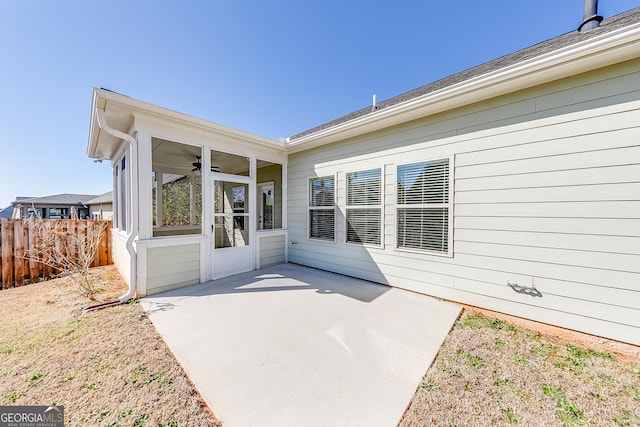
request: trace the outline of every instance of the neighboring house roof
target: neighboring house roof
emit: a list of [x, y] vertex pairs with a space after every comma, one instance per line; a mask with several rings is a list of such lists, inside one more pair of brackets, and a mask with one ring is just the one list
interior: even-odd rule
[[20, 205], [67, 205], [86, 204], [86, 202], [97, 197], [96, 195], [72, 194], [65, 193], [55, 195], [40, 197], [27, 198], [21, 197], [17, 197], [15, 201], [11, 203], [13, 206]]
[[3, 209], [0, 209], [0, 218], [12, 218], [13, 212], [13, 207], [10, 206]]
[[94, 198], [84, 202], [87, 205], [95, 205], [113, 203], [113, 191], [110, 191], [105, 193]]
[[603, 21], [600, 27], [584, 33], [574, 31], [507, 55], [418, 88], [375, 104], [375, 108], [371, 105], [290, 137], [287, 142], [294, 144], [305, 137], [330, 129], [342, 124], [346, 124], [364, 116], [377, 114], [386, 109], [438, 92], [483, 76], [501, 71], [522, 63], [536, 59], [584, 42], [589, 41], [627, 27], [640, 21], [640, 7], [639, 7], [607, 19]]

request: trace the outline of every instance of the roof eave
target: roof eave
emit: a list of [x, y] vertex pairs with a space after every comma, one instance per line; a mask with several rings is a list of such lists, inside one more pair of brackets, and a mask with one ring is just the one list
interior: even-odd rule
[[[97, 119], [97, 108], [105, 109], [120, 108], [130, 112], [131, 116], [142, 115], [160, 118], [164, 120], [170, 119], [183, 124], [187, 124], [207, 131], [256, 144], [284, 151], [285, 147], [284, 143], [212, 122], [141, 101], [103, 89], [94, 88], [92, 104], [91, 119], [87, 155], [92, 158], [106, 159], [110, 160], [115, 150], [109, 150], [107, 145], [119, 141], [105, 132], [101, 132]], [[126, 133], [130, 129], [117, 129]]]
[[638, 23], [534, 58], [500, 69], [412, 99], [318, 131], [287, 142], [287, 152], [296, 152], [361, 135], [435, 114], [559, 79], [639, 57], [640, 53], [640, 23]]
[[90, 121], [89, 137], [88, 141], [87, 150], [87, 156], [91, 158], [98, 158], [97, 152], [99, 127], [97, 123], [96, 114], [96, 110], [97, 94], [95, 88], [92, 95], [92, 103]]

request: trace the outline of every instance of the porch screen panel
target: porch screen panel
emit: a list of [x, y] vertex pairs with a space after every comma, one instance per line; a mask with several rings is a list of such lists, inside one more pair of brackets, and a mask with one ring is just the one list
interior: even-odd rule
[[202, 234], [202, 216], [203, 212], [202, 199], [202, 148], [172, 141], [152, 137], [152, 183], [151, 196], [153, 237], [160, 237]]
[[309, 238], [333, 241], [335, 238], [335, 179], [332, 175], [327, 177], [311, 178], [309, 182]]
[[347, 226], [346, 235], [346, 241], [350, 243], [355, 243], [375, 245], [380, 245], [381, 241], [381, 225], [382, 221], [381, 196], [381, 169], [370, 170], [347, 173], [347, 193], [346, 222]]
[[245, 246], [249, 244], [249, 230], [248, 225], [249, 215], [248, 202], [249, 188], [248, 184], [225, 181], [215, 181], [214, 188], [215, 246], [216, 249], [220, 248]]
[[449, 158], [397, 166], [397, 249], [412, 249], [445, 253], [449, 253], [449, 223], [450, 205], [449, 194], [450, 190], [449, 173]]

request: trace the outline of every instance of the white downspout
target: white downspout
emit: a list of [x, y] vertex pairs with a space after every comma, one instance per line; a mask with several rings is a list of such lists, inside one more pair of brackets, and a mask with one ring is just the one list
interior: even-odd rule
[[126, 247], [130, 257], [130, 274], [129, 287], [127, 292], [118, 299], [123, 302], [135, 297], [137, 289], [137, 254], [133, 245], [138, 229], [139, 202], [138, 193], [138, 165], [137, 140], [132, 136], [128, 134], [112, 128], [107, 125], [104, 116], [104, 110], [96, 107], [97, 119], [99, 127], [107, 133], [128, 143], [130, 148], [131, 158], [130, 164], [131, 170], [130, 180], [131, 188], [129, 192], [130, 198], [129, 202], [132, 207], [131, 224], [131, 231], [128, 236], [126, 243]]

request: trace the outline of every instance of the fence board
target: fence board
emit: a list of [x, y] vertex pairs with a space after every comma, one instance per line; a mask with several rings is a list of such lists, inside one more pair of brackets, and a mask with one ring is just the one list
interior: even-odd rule
[[20, 223], [14, 222], [13, 226], [14, 248], [14, 261], [15, 265], [14, 270], [14, 286], [20, 286], [24, 285], [25, 280], [24, 267], [24, 259], [20, 258], [18, 254], [24, 253], [25, 249], [23, 237], [24, 233], [24, 228]]
[[[54, 272], [52, 266], [44, 266], [40, 263], [27, 257], [27, 251], [41, 243], [33, 223], [22, 219], [13, 219], [1, 218], [0, 223], [0, 282], [3, 289], [48, 279], [54, 276]], [[112, 264], [111, 243], [111, 221], [79, 220], [54, 220], [47, 219], [41, 220], [46, 231], [57, 228], [61, 232], [73, 233], [80, 236], [85, 236], [93, 230], [97, 228], [106, 226], [100, 240], [94, 261], [92, 266], [102, 266]], [[56, 247], [63, 251], [70, 246], [57, 241]], [[67, 243], [70, 243], [71, 238], [67, 238]], [[78, 256], [74, 252], [72, 256]]]
[[106, 252], [105, 261], [106, 265], [110, 265], [114, 263], [112, 255], [112, 237], [111, 228], [113, 225], [111, 221], [109, 221], [108, 226], [107, 225], [105, 236], [106, 234], [105, 245], [105, 254]]
[[[43, 268], [42, 264], [33, 259], [29, 259], [29, 276], [31, 283], [37, 282], [42, 274]], [[34, 229], [33, 224], [29, 224], [27, 228], [29, 238], [28, 240], [28, 244], [30, 248], [34, 247], [37, 243], [36, 234]]]
[[13, 224], [11, 224], [10, 219], [0, 219], [0, 225], [2, 229], [0, 232], [0, 237], [2, 241], [2, 247], [1, 256], [3, 261], [2, 266], [2, 289], [10, 288], [13, 284]]
[[[100, 266], [102, 263], [107, 264], [108, 264], [108, 259], [109, 257], [107, 253], [108, 251], [108, 239], [101, 239], [98, 249], [96, 253], [96, 262], [98, 262]], [[106, 234], [110, 235], [110, 230], [106, 228]]]
[[71, 253], [69, 254], [72, 258], [77, 257], [77, 252], [73, 246], [72, 244], [73, 240], [72, 235], [78, 232], [78, 226], [76, 225], [76, 221], [66, 221], [66, 223], [68, 235], [66, 241], [68, 251], [69, 250], [71, 250]]
[[[45, 279], [53, 277], [55, 273], [54, 272], [53, 268], [49, 265], [45, 264], [43, 264], [43, 274], [42, 278]], [[44, 221], [43, 225], [44, 231], [45, 233], [49, 233], [51, 230], [53, 222], [49, 221]], [[37, 233], [36, 235], [36, 239], [38, 239]]]

